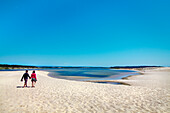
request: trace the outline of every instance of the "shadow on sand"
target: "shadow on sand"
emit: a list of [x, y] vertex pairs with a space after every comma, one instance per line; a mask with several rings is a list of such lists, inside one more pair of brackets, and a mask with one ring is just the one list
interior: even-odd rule
[[[16, 86], [16, 88], [24, 88], [23, 86]], [[26, 87], [25, 88], [34, 88], [36, 87], [28, 86]]]

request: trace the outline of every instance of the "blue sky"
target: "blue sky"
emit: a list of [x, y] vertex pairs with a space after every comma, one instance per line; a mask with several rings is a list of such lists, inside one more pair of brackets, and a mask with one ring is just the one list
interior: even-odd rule
[[0, 2], [0, 63], [18, 64], [37, 65], [82, 66], [102, 66], [125, 65], [170, 65], [170, 14], [169, 16], [170, 8], [170, 0], [87, 0], [85, 1], [77, 0], [1, 0]]

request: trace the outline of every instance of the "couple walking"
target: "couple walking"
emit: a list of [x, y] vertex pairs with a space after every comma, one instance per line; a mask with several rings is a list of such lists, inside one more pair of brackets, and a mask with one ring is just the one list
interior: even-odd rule
[[35, 84], [37, 80], [36, 76], [35, 71], [32, 72], [31, 77], [29, 76], [28, 71], [27, 69], [26, 72], [27, 73], [24, 73], [21, 79], [22, 82], [24, 78], [25, 83], [24, 81], [24, 84], [23, 89], [26, 85], [27, 88], [27, 84], [28, 78], [31, 79], [32, 83], [32, 87], [36, 87], [33, 85]]

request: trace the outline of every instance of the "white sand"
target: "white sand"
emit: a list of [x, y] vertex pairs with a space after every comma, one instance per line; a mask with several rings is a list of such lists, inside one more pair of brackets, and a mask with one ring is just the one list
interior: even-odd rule
[[[138, 112], [143, 113], [160, 113], [165, 112], [170, 113], [170, 69], [163, 69], [157, 70], [146, 71], [144, 75], [129, 77], [130, 80], [119, 80], [125, 82], [127, 82], [133, 86], [119, 85], [105, 84], [74, 81], [65, 80], [54, 78], [47, 76], [48, 72], [37, 71], [37, 76], [38, 80], [35, 88], [17, 88], [17, 86], [23, 86], [23, 82], [20, 82], [20, 79], [24, 71], [0, 72], [0, 113], [23, 113], [32, 112], [49, 113], [53, 112], [62, 113], [80, 113], [78, 112], [85, 113], [118, 113], [123, 112], [130, 113], [134, 113]], [[31, 82], [29, 79], [28, 85], [31, 86]]]

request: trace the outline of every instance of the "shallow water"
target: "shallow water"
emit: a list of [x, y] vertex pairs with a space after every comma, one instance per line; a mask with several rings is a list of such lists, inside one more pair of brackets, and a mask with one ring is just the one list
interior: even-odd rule
[[73, 80], [85, 81], [90, 80], [112, 80], [121, 79], [128, 76], [133, 75], [137, 75], [138, 73], [139, 72], [128, 70], [115, 70], [107, 68], [70, 68], [66, 69], [62, 68], [60, 69], [56, 69], [46, 70], [50, 72], [49, 75], [50, 76], [58, 78]]

